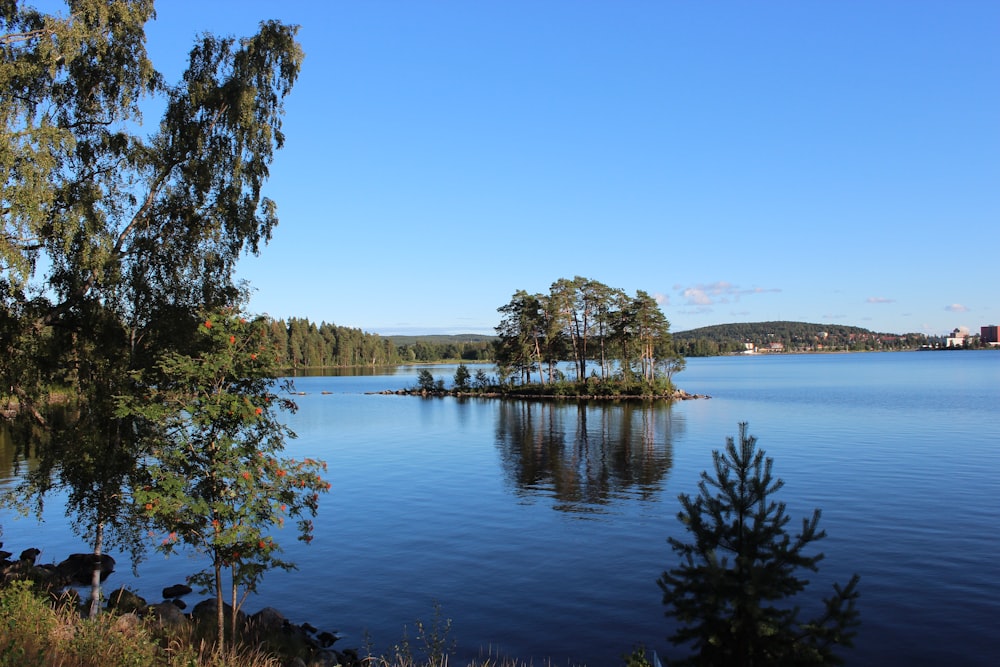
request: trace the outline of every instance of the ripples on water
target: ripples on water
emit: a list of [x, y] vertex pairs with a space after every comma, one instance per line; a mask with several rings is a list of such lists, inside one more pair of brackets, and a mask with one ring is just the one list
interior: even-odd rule
[[[676, 520], [678, 492], [695, 494], [699, 472], [711, 465], [711, 454], [746, 420], [787, 484], [779, 496], [796, 522], [819, 506], [829, 537], [820, 544], [827, 556], [802, 602], [806, 608], [827, 594], [830, 584], [860, 572], [862, 625], [855, 649], [844, 653], [849, 665], [989, 664], [1000, 651], [1000, 567], [996, 558], [1000, 520], [1000, 352], [932, 352], [692, 359], [677, 380], [687, 391], [712, 394], [712, 400], [653, 406], [440, 399], [371, 395], [363, 393], [415, 384], [416, 369], [399, 369], [389, 376], [298, 378], [300, 411], [290, 419], [300, 438], [289, 445], [289, 454], [327, 459], [335, 488], [323, 501], [314, 544], [305, 549], [289, 536], [283, 539], [300, 571], [270, 575], [251, 607], [278, 606], [293, 618], [348, 632], [347, 644], [361, 646], [366, 628], [380, 647], [389, 647], [417, 617], [430, 621], [436, 601], [451, 619], [463, 657], [488, 647], [519, 656], [612, 666], [638, 642], [671, 655], [656, 577], [675, 562], [665, 538], [686, 536]], [[42, 544], [53, 561], [86, 547], [71, 538], [54, 498], [42, 532], [29, 520], [2, 519], [8, 548]], [[150, 555], [138, 579], [115, 575], [149, 596], [196, 568], [196, 561]], [[439, 367], [433, 374], [449, 379], [455, 367]]]

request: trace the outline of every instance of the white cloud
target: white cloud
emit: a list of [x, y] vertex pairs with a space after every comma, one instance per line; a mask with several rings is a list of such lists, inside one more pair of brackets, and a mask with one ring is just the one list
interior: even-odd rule
[[882, 304], [893, 303], [896, 301], [893, 299], [882, 297], [868, 297], [866, 302], [870, 304]]
[[679, 290], [687, 305], [706, 306], [734, 301], [739, 301], [741, 296], [782, 291], [777, 288], [767, 288], [755, 287], [747, 289], [742, 289], [738, 286], [726, 281], [719, 281], [709, 284], [701, 284], [685, 288], [681, 290], [679, 285], [674, 288]]
[[685, 297], [687, 305], [700, 305], [704, 306], [711, 305], [713, 302], [712, 298], [702, 289], [698, 288], [688, 288], [682, 291], [682, 296]]
[[945, 307], [946, 311], [957, 313], [964, 313], [969, 311], [969, 308], [961, 304], [954, 303]]

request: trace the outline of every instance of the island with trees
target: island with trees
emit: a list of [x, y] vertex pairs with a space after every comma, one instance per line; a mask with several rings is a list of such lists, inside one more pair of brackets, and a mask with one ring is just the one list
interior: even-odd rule
[[498, 308], [501, 318], [493, 345], [497, 374], [491, 377], [481, 368], [473, 376], [463, 363], [457, 368], [452, 387], [447, 388], [443, 378], [435, 379], [429, 369], [420, 370], [416, 387], [394, 393], [444, 394], [538, 398], [576, 398], [591, 399], [652, 398], [671, 399], [692, 397], [674, 387], [672, 377], [684, 368], [686, 361], [673, 349], [668, 321], [654, 298], [640, 289], [633, 296], [595, 280], [577, 276], [555, 280], [547, 294], [530, 294], [522, 289], [515, 292], [508, 303]]

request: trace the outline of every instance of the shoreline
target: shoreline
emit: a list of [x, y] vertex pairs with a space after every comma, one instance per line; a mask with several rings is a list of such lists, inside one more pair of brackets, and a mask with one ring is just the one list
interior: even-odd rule
[[612, 395], [590, 394], [570, 394], [566, 395], [548, 394], [526, 394], [498, 392], [462, 392], [447, 390], [430, 390], [415, 388], [393, 390], [385, 390], [374, 392], [365, 392], [365, 395], [398, 395], [428, 397], [487, 398], [494, 398], [514, 400], [521, 399], [541, 400], [616, 401], [628, 400], [655, 401], [659, 400], [674, 401], [705, 399], [710, 399], [711, 395], [701, 394], [691, 394], [683, 390], [678, 389], [670, 394], [616, 394]]

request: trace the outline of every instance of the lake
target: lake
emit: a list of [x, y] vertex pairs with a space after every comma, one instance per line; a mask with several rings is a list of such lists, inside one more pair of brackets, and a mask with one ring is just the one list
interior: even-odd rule
[[[415, 385], [418, 367], [403, 367], [375, 375], [297, 378], [299, 412], [288, 419], [299, 437], [288, 445], [288, 455], [326, 459], [333, 492], [322, 499], [315, 540], [308, 546], [278, 535], [300, 570], [269, 575], [248, 610], [274, 605], [291, 618], [348, 635], [338, 646], [364, 647], [366, 634], [380, 650], [414, 634], [414, 619], [433, 620], [436, 604], [452, 624], [460, 658], [487, 651], [552, 664], [618, 665], [636, 643], [675, 656], [656, 578], [677, 562], [666, 539], [688, 537], [677, 519], [679, 493], [697, 494], [698, 475], [745, 420], [786, 484], [776, 498], [787, 503], [793, 528], [816, 507], [828, 536], [816, 545], [826, 556], [799, 602], [805, 612], [815, 610], [834, 584], [859, 572], [861, 623], [855, 648], [841, 652], [849, 665], [993, 665], [1000, 647], [1000, 352], [955, 351], [693, 358], [674, 381], [685, 390], [713, 397], [673, 404], [536, 402], [374, 395], [366, 393]], [[55, 497], [42, 524], [4, 514], [1, 522], [8, 551], [39, 546], [47, 563], [88, 547], [71, 535]], [[200, 565], [189, 557], [149, 554], [133, 579], [123, 556], [108, 586], [125, 583], [151, 599]], [[431, 368], [450, 383], [454, 365]], [[6, 460], [0, 468], [0, 484], [11, 484]]]

